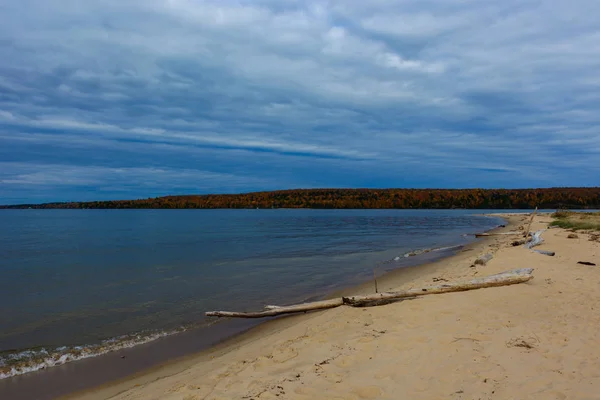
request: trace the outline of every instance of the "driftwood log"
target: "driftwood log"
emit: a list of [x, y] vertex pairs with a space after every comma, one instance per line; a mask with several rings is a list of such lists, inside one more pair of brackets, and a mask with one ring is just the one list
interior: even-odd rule
[[374, 301], [399, 299], [434, 294], [465, 291], [483, 288], [516, 284], [528, 281], [533, 278], [533, 269], [527, 268], [508, 271], [498, 274], [486, 277], [478, 278], [464, 282], [441, 284], [419, 289], [412, 289], [394, 292], [390, 292], [361, 296], [343, 297], [344, 304], [355, 306], [362, 306]]
[[556, 253], [554, 251], [538, 250], [532, 250], [535, 252], [544, 255], [551, 256], [555, 256]]
[[303, 312], [333, 308], [343, 305], [343, 301], [340, 297], [336, 299], [327, 300], [288, 306], [276, 306], [270, 305], [265, 307], [267, 311], [255, 312], [241, 312], [219, 311], [212, 311], [204, 313], [206, 316], [225, 317], [250, 318], [260, 318], [281, 315], [285, 314]]
[[541, 236], [544, 231], [545, 230], [540, 230], [533, 233], [531, 241], [527, 242], [525, 245], [526, 248], [530, 249], [543, 243], [545, 241], [544, 240]]
[[391, 301], [425, 295], [464, 291], [497, 286], [511, 285], [528, 281], [533, 278], [533, 269], [528, 268], [524, 269], [517, 269], [486, 277], [478, 278], [469, 281], [454, 283], [449, 283], [418, 289], [412, 289], [395, 292], [386, 292], [363, 296], [353, 296], [288, 306], [266, 306], [266, 311], [256, 312], [246, 312], [212, 311], [204, 313], [206, 316], [221, 317], [254, 318], [270, 317], [285, 314], [312, 311], [333, 308], [343, 305], [348, 305], [358, 307], [366, 305], [381, 304]]
[[596, 266], [596, 264], [591, 262], [583, 261], [578, 261], [577, 264], [592, 266]]
[[525, 247], [533, 251], [534, 252], [544, 255], [551, 256], [555, 256], [556, 253], [554, 251], [538, 250], [532, 250], [532, 248], [541, 244], [545, 241], [544, 240], [541, 236], [542, 234], [545, 230], [540, 230], [533, 233], [530, 239], [532, 239], [526, 243], [525, 242]]
[[479, 257], [475, 260], [474, 265], [486, 265], [488, 261], [490, 261], [493, 257], [493, 255], [489, 253]]

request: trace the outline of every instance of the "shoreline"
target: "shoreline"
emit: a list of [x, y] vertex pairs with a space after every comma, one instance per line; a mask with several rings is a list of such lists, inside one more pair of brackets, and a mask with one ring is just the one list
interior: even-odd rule
[[[534, 217], [532, 232], [543, 230], [544, 243], [535, 250], [556, 252], [552, 257], [511, 244], [515, 237], [504, 235], [488, 237], [466, 248], [454, 257], [421, 269], [417, 278], [400, 282], [398, 289], [423, 288], [442, 277], [454, 282], [495, 274], [517, 268], [532, 268], [534, 279], [521, 284], [420, 297], [375, 307], [341, 307], [277, 320], [261, 325], [246, 335], [209, 352], [167, 365], [148, 374], [68, 397], [83, 400], [164, 400], [189, 400], [234, 398], [311, 400], [316, 399], [397, 399], [400, 392], [404, 397], [417, 400], [444, 398], [455, 400], [478, 399], [593, 399], [600, 390], [600, 352], [597, 329], [600, 324], [600, 297], [596, 294], [600, 279], [600, 241], [596, 234], [580, 231], [576, 237], [563, 228], [548, 229], [549, 215], [544, 214]], [[509, 229], [516, 224], [528, 226], [528, 213], [501, 217], [510, 220]], [[478, 255], [491, 253], [495, 256], [485, 265], [472, 264]]]
[[[41, 381], [46, 380], [45, 375], [50, 374], [56, 379], [66, 382], [66, 375], [58, 372], [73, 364], [89, 366], [93, 364], [93, 371], [102, 371], [105, 364], [96, 360], [117, 354], [123, 354], [123, 358], [137, 358], [136, 350], [140, 348], [147, 349], [150, 354], [158, 341], [159, 350], [168, 347], [166, 342], [171, 342], [171, 346], [177, 347], [177, 338], [195, 336], [196, 340], [205, 342], [203, 346], [191, 345], [188, 352], [176, 351], [169, 357], [159, 356], [156, 360], [148, 362], [144, 365], [138, 364], [128, 369], [119, 377], [109, 373], [109, 378], [90, 379], [77, 368], [71, 367], [67, 368], [74, 372], [77, 382], [84, 380], [91, 381], [91, 387], [115, 380], [164, 363], [171, 359], [176, 359], [205, 350], [228, 338], [243, 333], [258, 323], [262, 323], [267, 320], [258, 320], [254, 323], [240, 324], [241, 320], [209, 319], [203, 323], [190, 328], [175, 329], [172, 333], [160, 331], [149, 336], [132, 334], [106, 339], [99, 343], [86, 346], [91, 348], [90, 353], [85, 350], [78, 354], [71, 355], [66, 348], [65, 357], [46, 352], [49, 361], [40, 359], [40, 363], [24, 366], [25, 373], [19, 372], [0, 381], [0, 393], [4, 393], [7, 387], [18, 386], [17, 382], [27, 381], [24, 386], [39, 383], [33, 376], [39, 377]], [[385, 280], [390, 271], [416, 267], [450, 256], [455, 250], [476, 239], [465, 240], [456, 235], [454, 240], [447, 237], [436, 243], [429, 243], [429, 247], [418, 247], [402, 249], [406, 254], [401, 253], [394, 258], [383, 258], [374, 265], [380, 280]], [[348, 275], [343, 280], [333, 284], [327, 289], [306, 293], [304, 298], [299, 297], [289, 300], [293, 303], [307, 302], [330, 297], [334, 294], [343, 291], [355, 293], [354, 288], [361, 287], [366, 280], [368, 286], [370, 272], [359, 276]], [[201, 333], [207, 330], [217, 329], [222, 334], [207, 333], [209, 339], [204, 340]], [[402, 257], [417, 249], [426, 249], [422, 254], [418, 251], [416, 257]], [[115, 339], [120, 339], [115, 341], [114, 348], [105, 348], [104, 342], [111, 342]], [[124, 364], [130, 364], [128, 360], [119, 362], [119, 368], [123, 369]], [[14, 354], [28, 353], [29, 349], [24, 349]], [[102, 350], [96, 354], [92, 353], [95, 348]], [[65, 363], [62, 358], [72, 359]], [[472, 215], [484, 216], [483, 214], [473, 213]], [[81, 384], [74, 389], [81, 390]], [[497, 217], [497, 224], [502, 223]], [[130, 341], [138, 341], [132, 345]], [[129, 340], [120, 340], [125, 337]], [[163, 355], [168, 351], [162, 351]]]
[[[57, 397], [62, 400], [76, 399], [85, 400], [95, 400], [109, 398], [132, 389], [183, 372], [197, 364], [212, 362], [226, 355], [234, 353], [266, 337], [275, 336], [290, 328], [297, 327], [310, 321], [321, 314], [321, 312], [313, 312], [304, 314], [295, 314], [257, 321], [248, 328], [219, 341], [207, 348], [156, 365], [122, 378], [110, 381], [98, 386]], [[378, 285], [381, 291], [393, 289], [399, 285], [419, 279], [422, 275], [442, 272], [446, 265], [460, 263], [487, 247], [489, 243], [494, 241], [494, 237], [473, 238], [468, 244], [451, 247], [460, 249], [449, 254], [431, 252], [415, 256], [416, 264], [411, 266], [396, 268], [377, 276]], [[374, 291], [373, 280], [335, 290], [322, 298], [326, 299], [350, 295], [368, 294]], [[492, 228], [489, 232], [509, 230], [517, 225], [500, 214], [477, 214], [505, 220], [505, 227]], [[522, 216], [528, 213], [517, 213]], [[426, 260], [433, 257], [433, 261]]]

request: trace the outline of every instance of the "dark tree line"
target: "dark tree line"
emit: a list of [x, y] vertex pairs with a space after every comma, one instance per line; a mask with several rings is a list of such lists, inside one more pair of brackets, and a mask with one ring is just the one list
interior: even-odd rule
[[588, 188], [503, 189], [304, 189], [238, 194], [210, 195], [183, 195], [133, 200], [52, 203], [32, 205], [0, 206], [0, 208], [33, 208], [40, 209], [49, 208], [72, 209], [127, 209], [146, 208], [169, 209], [260, 208], [371, 209], [414, 209], [418, 208], [435, 209], [465, 208], [472, 209], [528, 209], [536, 207], [549, 209], [566, 208], [577, 209], [600, 208], [600, 187]]

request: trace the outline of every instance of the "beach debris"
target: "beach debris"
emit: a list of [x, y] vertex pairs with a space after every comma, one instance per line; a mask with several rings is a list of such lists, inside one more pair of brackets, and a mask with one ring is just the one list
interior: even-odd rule
[[489, 253], [487, 254], [486, 254], [477, 258], [474, 263], [476, 265], [486, 265], [488, 261], [490, 261], [493, 257], [493, 255]]
[[540, 250], [533, 250], [533, 251], [543, 255], [551, 256], [555, 256], [556, 253], [552, 251]]
[[533, 233], [531, 241], [527, 242], [525, 245], [526, 248], [530, 249], [543, 243], [544, 241], [541, 236], [542, 234], [545, 230], [540, 230]]
[[453, 341], [450, 343], [454, 343], [462, 340], [466, 340], [476, 342], [480, 342], [480, 339], [468, 337], [455, 337]]
[[[531, 238], [525, 245], [526, 248], [530, 249], [543, 243], [544, 241], [541, 235], [545, 230], [541, 230], [533, 233]], [[554, 256], [556, 253], [552, 251], [540, 250], [531, 250], [540, 254], [541, 254], [549, 256]]]
[[528, 242], [529, 241], [524, 239], [522, 240], [517, 240], [512, 242], [511, 245], [514, 247], [522, 245]]
[[415, 288], [406, 290], [359, 296], [343, 297], [344, 304], [360, 307], [373, 301], [382, 300], [400, 299], [409, 297], [465, 291], [483, 288], [509, 285], [526, 282], [533, 278], [533, 269], [529, 268], [507, 271], [499, 274], [473, 279], [469, 281], [453, 283], [447, 283], [419, 289]]
[[596, 264], [591, 262], [583, 261], [578, 261], [577, 263], [582, 265], [595, 266], [596, 266]]
[[531, 217], [528, 224], [527, 229], [525, 233], [525, 234], [526, 239], [529, 235], [530, 230], [531, 226], [531, 225], [536, 214], [538, 209], [537, 205], [534, 211], [531, 215]]
[[589, 241], [600, 241], [600, 235], [598, 234], [591, 234], [589, 238]]
[[566, 237], [570, 239], [576, 239], [580, 237], [577, 234], [573, 233], [570, 234]]
[[444, 282], [448, 282], [448, 280], [444, 278], [441, 278], [436, 277], [432, 278], [432, 281], [435, 282], [443, 281]]
[[506, 342], [507, 347], [519, 347], [529, 349], [533, 349], [536, 347], [533, 343], [532, 344], [533, 340], [526, 340], [520, 337], [518, 338], [514, 338]]
[[209, 311], [205, 313], [206, 316], [219, 317], [258, 318], [333, 308], [345, 305], [356, 307], [384, 304], [394, 301], [412, 298], [425, 295], [465, 291], [483, 288], [511, 285], [526, 282], [533, 278], [533, 268], [526, 268], [507, 271], [499, 274], [478, 278], [463, 282], [447, 283], [421, 288], [416, 288], [393, 292], [386, 292], [367, 295], [360, 295], [320, 301], [295, 305], [278, 307], [260, 312]]
[[333, 299], [287, 306], [283, 306], [269, 309], [261, 312], [240, 312], [218, 311], [212, 311], [204, 313], [206, 316], [227, 317], [252, 318], [260, 318], [279, 315], [325, 309], [333, 308], [341, 306], [344, 301], [340, 298]]

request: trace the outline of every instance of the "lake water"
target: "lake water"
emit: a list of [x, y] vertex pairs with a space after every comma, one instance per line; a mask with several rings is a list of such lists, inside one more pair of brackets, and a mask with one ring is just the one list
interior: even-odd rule
[[463, 235], [484, 231], [502, 223], [501, 219], [479, 216], [484, 211], [454, 210], [0, 210], [0, 378], [5, 378], [126, 347], [139, 345], [173, 333], [195, 329], [210, 329], [203, 313], [208, 310], [259, 310], [266, 304], [286, 304], [322, 296], [334, 290], [370, 279], [374, 267], [380, 273], [419, 262], [419, 257], [402, 257], [411, 250], [461, 245], [470, 240]]

